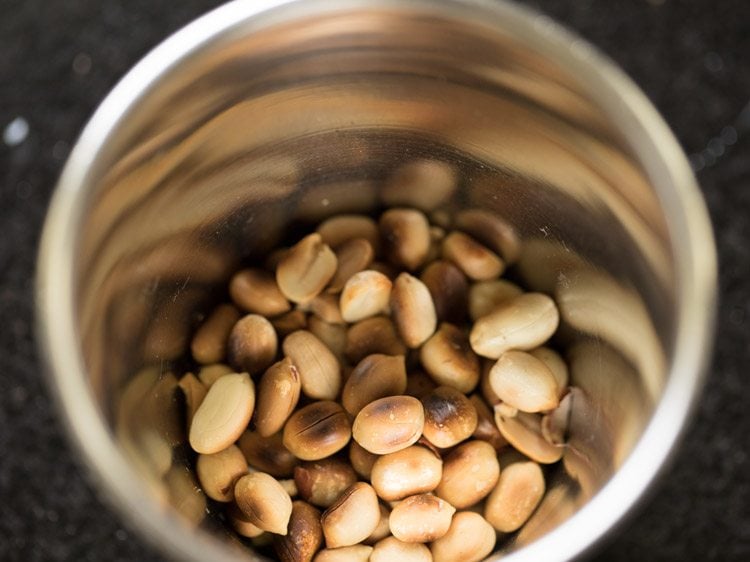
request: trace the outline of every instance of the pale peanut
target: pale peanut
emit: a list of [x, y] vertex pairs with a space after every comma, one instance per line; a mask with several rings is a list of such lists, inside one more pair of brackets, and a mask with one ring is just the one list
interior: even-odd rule
[[444, 536], [434, 541], [430, 546], [433, 562], [478, 562], [488, 556], [492, 551], [495, 545], [496, 537], [495, 529], [479, 514], [469, 511], [456, 513], [453, 517], [450, 528]]
[[520, 255], [521, 243], [517, 234], [512, 226], [499, 217], [487, 211], [480, 209], [469, 209], [458, 213], [455, 222], [455, 227], [473, 237], [501, 256], [507, 264], [515, 263]]
[[428, 289], [420, 280], [407, 273], [402, 273], [395, 280], [391, 293], [391, 305], [392, 315], [399, 334], [406, 346], [413, 349], [419, 347], [434, 333], [437, 323], [437, 318], [432, 298]]
[[201, 383], [208, 389], [223, 375], [230, 374], [234, 372], [230, 366], [222, 363], [218, 363], [216, 364], [202, 366], [198, 372], [198, 377]]
[[364, 542], [366, 544], [373, 545], [390, 535], [389, 519], [390, 515], [390, 510], [381, 503], [379, 504], [380, 516], [378, 524], [375, 529]]
[[392, 535], [403, 542], [412, 543], [421, 543], [434, 541], [445, 535], [450, 527], [455, 508], [447, 502], [431, 494], [420, 494], [406, 498], [395, 506], [391, 512], [389, 523]]
[[238, 439], [247, 426], [253, 413], [255, 402], [255, 391], [254, 384], [247, 373], [224, 375], [212, 385], [195, 414], [190, 428], [189, 437], [190, 445], [196, 452], [206, 454], [216, 453], [226, 448]]
[[500, 304], [492, 313], [477, 320], [470, 333], [470, 343], [476, 353], [485, 357], [497, 359], [506, 351], [513, 349], [522, 350], [530, 350], [544, 343], [555, 331], [559, 323], [559, 313], [553, 300], [546, 295], [539, 293], [526, 293]]
[[336, 324], [343, 324], [345, 321], [342, 315], [339, 305], [339, 300], [336, 295], [324, 293], [317, 296], [307, 304], [298, 306], [308, 309], [313, 315], [326, 322]]
[[324, 242], [333, 248], [337, 248], [342, 244], [352, 239], [359, 238], [364, 238], [370, 243], [373, 249], [377, 252], [379, 245], [380, 235], [378, 226], [372, 218], [364, 215], [339, 215], [327, 219], [318, 226], [316, 231], [321, 237]]
[[301, 383], [298, 371], [291, 359], [287, 357], [268, 368], [262, 377], [258, 386], [257, 402], [255, 412], [255, 420], [256, 430], [262, 437], [267, 437], [281, 430], [296, 406], [300, 396], [301, 388]]
[[327, 548], [320, 551], [314, 558], [314, 562], [368, 562], [373, 548], [368, 545], [360, 544], [336, 548]]
[[347, 489], [322, 515], [321, 522], [327, 547], [334, 548], [354, 545], [363, 541], [376, 529], [380, 519], [380, 510], [377, 496], [371, 485], [360, 481]]
[[302, 392], [311, 398], [332, 400], [336, 398], [341, 388], [341, 377], [340, 366], [334, 354], [316, 337], [308, 331], [300, 330], [287, 336], [282, 345], [284, 354], [291, 359], [299, 373], [300, 377]]
[[234, 497], [234, 486], [237, 480], [247, 472], [247, 463], [240, 449], [235, 445], [231, 445], [225, 449], [216, 453], [198, 455], [196, 463], [196, 473], [202, 488], [208, 497], [220, 502], [231, 502]]
[[376, 543], [370, 558], [370, 562], [432, 562], [432, 556], [428, 547], [420, 543], [410, 543], [404, 542], [392, 536], [383, 539]]
[[468, 310], [472, 321], [476, 321], [482, 317], [492, 312], [501, 304], [513, 298], [520, 296], [524, 291], [517, 285], [504, 279], [496, 279], [487, 281], [480, 281], [472, 284], [468, 291]]
[[336, 256], [329, 246], [323, 242], [320, 234], [314, 233], [305, 237], [292, 247], [284, 256], [279, 263], [276, 270], [276, 280], [279, 288], [286, 298], [294, 302], [300, 303], [309, 302], [323, 290], [335, 273], [337, 266]]
[[376, 460], [371, 470], [371, 483], [380, 498], [387, 501], [399, 500], [412, 495], [433, 491], [441, 481], [443, 463], [438, 455], [426, 448], [418, 445], [414, 445], [396, 452], [384, 455]]
[[557, 383], [558, 389], [558, 397], [561, 399], [568, 385], [569, 379], [569, 372], [567, 364], [561, 356], [555, 351], [548, 347], [544, 346], [531, 350], [529, 353], [544, 363], [552, 373]]
[[347, 322], [353, 323], [384, 312], [388, 307], [391, 294], [392, 282], [384, 274], [370, 270], [365, 270], [352, 275], [347, 281], [343, 288], [339, 302], [342, 318]]
[[407, 376], [403, 356], [390, 356], [379, 354], [373, 354], [360, 361], [351, 373], [343, 388], [341, 400], [344, 407], [350, 415], [356, 416], [363, 407], [377, 399], [389, 396], [400, 395], [404, 393], [407, 383]]
[[555, 377], [548, 367], [540, 360], [527, 352], [511, 350], [502, 354], [489, 373], [489, 381], [492, 389], [502, 402], [523, 411], [532, 413], [554, 409], [558, 404], [559, 389]]
[[495, 406], [495, 421], [500, 432], [507, 441], [516, 449], [531, 459], [543, 464], [550, 464], [558, 461], [562, 456], [564, 449], [548, 442], [542, 435], [541, 422], [541, 415], [518, 411], [517, 415], [511, 417], [506, 415]]

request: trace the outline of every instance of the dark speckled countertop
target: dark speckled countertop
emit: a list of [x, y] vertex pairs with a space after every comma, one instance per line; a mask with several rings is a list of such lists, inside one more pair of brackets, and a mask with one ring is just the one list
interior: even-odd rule
[[[207, 0], [0, 0], [0, 303], [0, 559], [9, 561], [88, 560], [162, 560], [101, 502], [74, 459], [40, 373], [33, 336], [32, 289], [36, 246], [48, 199], [66, 156], [89, 115], [120, 76], [163, 37], [218, 3]], [[746, 249], [750, 238], [750, 3], [745, 0], [537, 0], [529, 2], [576, 30], [621, 64], [662, 112], [693, 162], [714, 222], [721, 264], [717, 346], [705, 393], [679, 453], [651, 496], [592, 558], [604, 561], [750, 560], [750, 252]]]

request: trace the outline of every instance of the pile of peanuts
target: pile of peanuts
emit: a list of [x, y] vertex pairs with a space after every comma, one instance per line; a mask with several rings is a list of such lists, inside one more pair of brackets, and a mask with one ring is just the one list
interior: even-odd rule
[[281, 561], [479, 561], [493, 551], [499, 538], [523, 527], [546, 493], [542, 466], [557, 462], [562, 456], [569, 408], [567, 366], [558, 353], [544, 345], [559, 325], [557, 304], [546, 294], [527, 292], [501, 276], [513, 257], [506, 224], [483, 211], [451, 230], [447, 219], [436, 225], [419, 209], [389, 208], [376, 219], [362, 215], [338, 215], [326, 220], [292, 246], [272, 252], [261, 266], [238, 271], [228, 284], [232, 304], [221, 304], [206, 317], [193, 336], [191, 352], [199, 368], [181, 378], [190, 444], [197, 455], [195, 467], [199, 483], [209, 497], [225, 506], [225, 518], [238, 534], [273, 549]]

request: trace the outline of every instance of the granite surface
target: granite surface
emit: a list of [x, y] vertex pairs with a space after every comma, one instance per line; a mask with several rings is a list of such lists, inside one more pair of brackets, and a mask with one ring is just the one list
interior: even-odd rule
[[[163, 37], [217, 3], [204, 0], [65, 0], [4, 0], [0, 1], [0, 249], [0, 535], [0, 559], [9, 561], [88, 560], [162, 560], [161, 556], [121, 523], [120, 517], [103, 504], [75, 460], [40, 374], [33, 334], [32, 292], [35, 251], [46, 206], [63, 162], [88, 116], [119, 77]], [[620, 0], [611, 2], [587, 0], [538, 0], [528, 2], [577, 30], [625, 68], [664, 115], [693, 162], [715, 225], [721, 268], [716, 351], [705, 392], [680, 451], [651, 496], [592, 558], [596, 560], [619, 561], [750, 560], [750, 412], [750, 252], [746, 249], [750, 238], [750, 4], [744, 0]]]

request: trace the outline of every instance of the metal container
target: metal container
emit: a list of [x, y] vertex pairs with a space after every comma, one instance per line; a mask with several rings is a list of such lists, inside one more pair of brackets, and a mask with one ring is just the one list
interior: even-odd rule
[[[197, 317], [224, 296], [226, 277], [240, 263], [261, 255], [307, 225], [335, 213], [376, 211], [393, 172], [415, 160], [435, 160], [455, 178], [455, 192], [439, 193], [428, 178], [417, 178], [430, 207], [452, 215], [469, 209], [501, 217], [518, 236], [520, 253], [511, 273], [531, 288], [556, 295], [563, 322], [555, 341], [569, 357], [573, 383], [581, 389], [571, 418], [570, 442], [561, 465], [549, 474], [547, 497], [525, 529], [499, 546], [509, 561], [562, 560], [578, 556], [607, 533], [638, 500], [668, 459], [698, 395], [712, 337], [716, 267], [711, 228], [686, 158], [652, 105], [610, 61], [545, 17], [515, 5], [489, 1], [303, 0], [246, 0], [227, 4], [173, 35], [135, 67], [102, 103], [71, 153], [49, 211], [39, 259], [38, 306], [40, 340], [67, 425], [93, 475], [119, 511], [167, 554], [198, 561], [254, 560], [257, 556], [237, 543], [216, 518], [187, 466], [175, 375]], [[398, 195], [408, 201], [416, 188], [407, 181]]]

